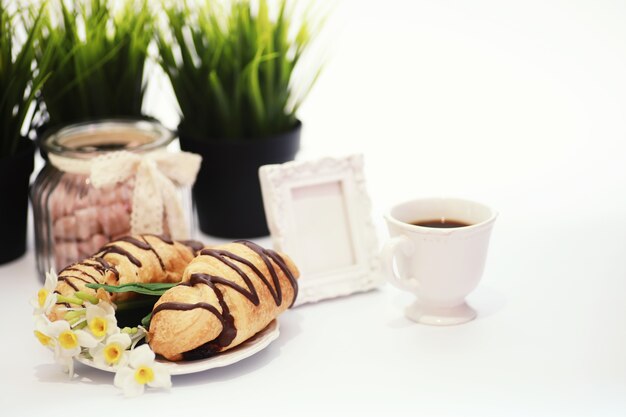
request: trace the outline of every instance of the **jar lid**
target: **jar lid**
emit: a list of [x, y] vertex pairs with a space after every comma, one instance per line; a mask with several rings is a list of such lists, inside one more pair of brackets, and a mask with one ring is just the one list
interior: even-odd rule
[[92, 158], [104, 153], [123, 150], [140, 153], [162, 148], [168, 145], [174, 137], [174, 133], [156, 121], [138, 120], [105, 119], [91, 122], [86, 122], [69, 125], [54, 132], [43, 140], [42, 145], [45, 151], [59, 155], [80, 158]]

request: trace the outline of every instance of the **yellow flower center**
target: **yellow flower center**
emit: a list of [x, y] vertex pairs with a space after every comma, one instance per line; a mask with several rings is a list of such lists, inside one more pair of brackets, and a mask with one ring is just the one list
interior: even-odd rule
[[37, 295], [39, 307], [42, 308], [43, 308], [44, 305], [49, 292], [48, 291], [47, 289], [43, 288], [39, 290]]
[[119, 343], [111, 343], [106, 345], [104, 349], [104, 357], [106, 362], [111, 365], [118, 363], [122, 356], [123, 349]]
[[52, 338], [46, 335], [39, 331], [35, 330], [34, 333], [37, 338], [42, 345], [45, 346], [50, 346], [52, 343]]
[[77, 347], [78, 345], [78, 341], [76, 335], [70, 330], [66, 330], [61, 333], [58, 338], [60, 344], [62, 348], [67, 349], [73, 349]]
[[146, 384], [154, 380], [154, 373], [151, 367], [145, 366], [140, 366], [135, 372], [134, 376], [137, 383], [142, 384]]
[[90, 330], [91, 330], [92, 334], [98, 338], [105, 337], [107, 330], [107, 322], [105, 318], [101, 317], [95, 317], [90, 321], [88, 325]]

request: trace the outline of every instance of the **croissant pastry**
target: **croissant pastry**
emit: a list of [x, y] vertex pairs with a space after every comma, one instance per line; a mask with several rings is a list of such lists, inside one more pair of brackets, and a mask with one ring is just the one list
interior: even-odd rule
[[292, 305], [297, 295], [299, 271], [289, 257], [261, 247], [249, 241], [239, 241], [229, 244], [203, 249], [186, 268], [181, 284], [166, 291], [154, 306], [148, 337], [152, 350], [170, 360], [190, 360], [203, 358], [236, 346], [262, 330], [276, 317]]
[[[89, 283], [120, 285], [131, 283], [180, 282], [185, 268], [203, 246], [200, 242], [190, 241], [173, 241], [162, 236], [152, 235], [139, 235], [122, 237], [105, 245], [93, 256], [81, 262], [69, 265], [59, 272], [57, 286], [55, 292], [68, 297], [78, 291], [82, 291], [92, 294], [96, 294], [95, 290], [85, 287]], [[61, 308], [63, 304], [56, 304], [48, 317], [53, 321], [63, 318], [65, 310]], [[120, 293], [110, 294], [110, 300], [114, 302], [127, 298], [130, 294]]]

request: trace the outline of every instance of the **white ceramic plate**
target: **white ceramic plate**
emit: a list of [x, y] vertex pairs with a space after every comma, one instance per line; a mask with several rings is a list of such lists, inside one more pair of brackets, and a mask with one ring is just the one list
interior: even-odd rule
[[[171, 375], [180, 375], [194, 373], [225, 366], [230, 365], [255, 354], [267, 347], [273, 341], [279, 336], [279, 326], [276, 318], [264, 329], [248, 340], [237, 347], [209, 358], [192, 361], [173, 362], [162, 359], [156, 360], [166, 366]], [[78, 357], [78, 361], [88, 366], [110, 372], [116, 372], [114, 368], [106, 366], [99, 366], [89, 359]]]

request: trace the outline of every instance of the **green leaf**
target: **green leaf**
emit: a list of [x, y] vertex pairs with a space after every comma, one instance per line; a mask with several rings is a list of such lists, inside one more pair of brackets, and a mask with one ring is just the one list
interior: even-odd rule
[[[206, 139], [257, 138], [286, 131], [297, 123], [293, 103], [301, 103], [318, 77], [321, 66], [318, 62], [304, 62], [303, 58], [320, 26], [318, 18], [311, 11], [301, 18], [292, 16], [293, 7], [287, 7], [287, 0], [275, 2], [260, 0], [253, 3], [259, 7], [253, 7], [251, 0], [241, 0], [225, 3], [208, 0], [190, 2], [175, 2], [165, 7], [167, 22], [157, 33], [161, 66], [171, 82], [182, 114], [180, 129], [184, 134]], [[301, 67], [307, 70], [302, 83], [296, 83], [293, 79], [294, 72]], [[295, 91], [304, 92], [296, 97]], [[278, 7], [275, 13], [272, 7]]]
[[141, 325], [145, 328], [148, 329], [150, 326], [152, 315], [152, 313], [150, 313], [144, 317], [141, 321]]
[[218, 109], [222, 118], [228, 120], [230, 117], [228, 98], [227, 97], [216, 72], [212, 71], [209, 75], [211, 85], [213, 94], [215, 95], [218, 106]]
[[147, 295], [159, 296], [166, 292], [169, 289], [179, 284], [177, 283], [132, 283], [120, 285], [119, 286], [103, 284], [94, 284], [90, 283], [85, 285], [88, 287], [96, 290], [101, 288], [110, 293], [121, 293], [132, 292]]
[[49, 0], [43, 10], [42, 29], [36, 39], [36, 60], [40, 68], [47, 59], [51, 74], [42, 88], [42, 95], [50, 125], [66, 124], [89, 118], [103, 118], [124, 116], [141, 117], [146, 81], [144, 74], [145, 63], [148, 58], [148, 49], [153, 39], [156, 12], [153, 7], [148, 7], [147, 0], [124, 0], [121, 7], [113, 11], [113, 2], [106, 0], [93, 0], [86, 2], [67, 0]]
[[261, 92], [259, 76], [259, 67], [261, 60], [261, 50], [259, 50], [253, 60], [249, 65], [244, 72], [247, 72], [248, 78], [249, 95], [254, 112], [254, 116], [258, 125], [263, 127], [266, 114], [265, 109], [265, 104], [263, 100], [263, 96]]
[[[33, 64], [42, 30], [42, 17], [44, 5], [37, 8], [33, 6], [18, 7], [17, 11], [10, 13], [7, 0], [0, 0], [0, 158], [12, 155], [16, 152], [23, 128], [30, 128], [32, 118], [30, 110], [34, 104], [35, 98], [49, 75], [49, 56], [36, 68]], [[27, 36], [20, 36], [21, 31], [16, 30], [21, 26]]]

